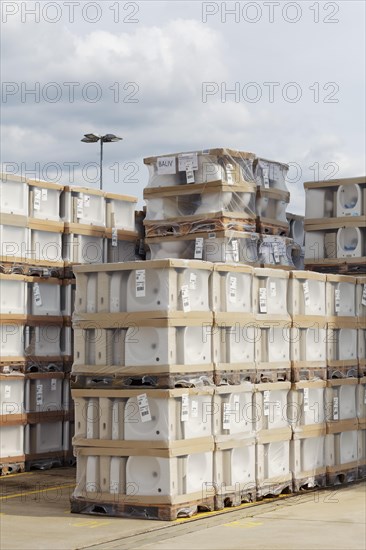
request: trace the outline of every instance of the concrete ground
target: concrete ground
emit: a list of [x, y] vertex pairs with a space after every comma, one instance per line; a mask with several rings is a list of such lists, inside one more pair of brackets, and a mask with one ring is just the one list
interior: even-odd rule
[[79, 515], [69, 513], [69, 498], [74, 486], [75, 468], [63, 468], [4, 477], [0, 479], [1, 528], [0, 535], [0, 550], [36, 550], [40, 549], [67, 550], [86, 549], [105, 550], [118, 549], [201, 550], [281, 549], [364, 550], [366, 546], [366, 482], [340, 488], [265, 501], [257, 506], [248, 506], [203, 514], [190, 519], [180, 519], [174, 522], [164, 522]]

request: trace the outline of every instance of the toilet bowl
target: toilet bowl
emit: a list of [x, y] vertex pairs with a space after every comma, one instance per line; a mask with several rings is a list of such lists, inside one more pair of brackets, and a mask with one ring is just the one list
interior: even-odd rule
[[360, 257], [365, 256], [365, 232], [360, 230], [360, 228], [356, 227], [343, 227], [338, 229], [337, 236], [337, 255], [339, 258], [354, 257]]
[[340, 185], [337, 190], [336, 209], [337, 217], [356, 216], [361, 216], [363, 212], [362, 211], [362, 195], [363, 195], [361, 186], [357, 184], [351, 184], [349, 185]]

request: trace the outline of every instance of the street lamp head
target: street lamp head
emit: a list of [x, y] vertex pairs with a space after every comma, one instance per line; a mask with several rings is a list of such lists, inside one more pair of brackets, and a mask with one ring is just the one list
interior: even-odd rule
[[124, 139], [113, 134], [107, 134], [101, 138], [103, 141], [104, 142], [116, 142], [121, 140]]
[[101, 137], [97, 134], [96, 134], [91, 133], [83, 135], [86, 136], [80, 141], [87, 143], [93, 143], [98, 142]]

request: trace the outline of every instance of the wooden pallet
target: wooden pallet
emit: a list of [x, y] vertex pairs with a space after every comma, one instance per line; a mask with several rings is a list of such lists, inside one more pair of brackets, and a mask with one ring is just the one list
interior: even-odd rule
[[358, 479], [358, 467], [351, 468], [349, 469], [345, 469], [340, 466], [338, 470], [330, 472], [328, 470], [326, 475], [327, 479], [327, 486], [342, 485], [352, 483]]
[[13, 361], [1, 361], [0, 364], [0, 373], [3, 374], [9, 374], [13, 372], [18, 372], [22, 373], [26, 372], [26, 360], [15, 360]]
[[327, 479], [326, 474], [319, 474], [310, 477], [300, 478], [295, 478], [294, 476], [293, 483], [293, 489], [295, 493], [307, 490], [317, 490], [320, 488], [325, 488], [327, 484]]
[[148, 388], [172, 389], [180, 387], [194, 387], [202, 385], [210, 386], [214, 384], [214, 379], [213, 372], [193, 372], [189, 373], [173, 373], [150, 375], [104, 375], [96, 375], [96, 376], [71, 373], [71, 389], [78, 389], [101, 388], [108, 389]]
[[359, 368], [357, 364], [353, 366], [337, 367], [332, 367], [328, 366], [327, 369], [327, 379], [331, 380], [334, 379], [357, 378], [358, 378], [359, 374]]
[[25, 464], [24, 460], [19, 460], [25, 457], [15, 457], [8, 459], [0, 459], [0, 476], [13, 475], [11, 474], [21, 473], [25, 471]]
[[268, 235], [282, 236], [285, 237], [289, 236], [290, 231], [290, 227], [288, 223], [280, 222], [276, 223], [273, 221], [270, 222], [258, 217], [256, 224], [256, 231], [261, 234]]
[[256, 374], [256, 384], [265, 383], [287, 382], [291, 381], [291, 368], [284, 368], [282, 369], [267, 369], [263, 370], [257, 369]]
[[223, 491], [215, 495], [215, 510], [221, 510], [228, 507], [234, 507], [239, 506], [244, 503], [251, 503], [256, 501], [256, 486], [254, 485], [250, 488], [239, 489], [234, 491]]
[[256, 232], [256, 223], [254, 218], [250, 217], [236, 218], [225, 216], [215, 218], [202, 216], [200, 220], [188, 220], [184, 218], [180, 221], [144, 221], [146, 237], [182, 236], [203, 232], [213, 233], [219, 231], [230, 230], [244, 232]]
[[25, 358], [24, 360], [4, 361], [0, 362], [0, 373], [4, 374], [8, 374], [12, 372], [31, 373], [62, 372], [64, 371], [64, 364], [63, 360], [59, 357], [56, 361], [40, 359], [33, 357], [31, 359]]
[[358, 371], [358, 376], [359, 378], [366, 377], [366, 363], [362, 362], [363, 363], [359, 362]]
[[282, 482], [275, 482], [271, 483], [270, 481], [262, 484], [257, 484], [257, 500], [261, 500], [266, 497], [272, 497], [282, 495], [288, 495], [293, 493], [293, 483], [292, 478], [290, 480]]
[[327, 380], [327, 368], [322, 368], [300, 367], [291, 367], [291, 381], [294, 383], [302, 381]]
[[64, 267], [63, 262], [48, 263], [44, 262], [34, 263], [30, 260], [25, 260], [21, 262], [3, 261], [0, 260], [0, 272], [6, 274], [18, 274], [26, 276], [33, 276], [48, 277], [63, 278], [64, 274]]
[[237, 385], [242, 383], [247, 382], [255, 383], [257, 374], [255, 369], [250, 369], [246, 370], [239, 371], [221, 370], [215, 370], [214, 375], [214, 382], [216, 386], [227, 385]]
[[172, 521], [182, 517], [189, 517], [203, 511], [213, 511], [215, 508], [215, 497], [208, 497], [176, 504], [156, 504], [152, 505], [140, 504], [128, 504], [129, 497], [123, 495], [120, 497], [126, 499], [127, 502], [120, 501], [112, 502], [102, 500], [94, 502], [88, 500], [81, 497], [71, 497], [71, 512], [76, 513], [120, 517], [168, 521]]
[[322, 273], [337, 274], [347, 274], [351, 275], [366, 274], [366, 257], [361, 258], [342, 259], [324, 259], [317, 262], [310, 261], [305, 259], [305, 269]]

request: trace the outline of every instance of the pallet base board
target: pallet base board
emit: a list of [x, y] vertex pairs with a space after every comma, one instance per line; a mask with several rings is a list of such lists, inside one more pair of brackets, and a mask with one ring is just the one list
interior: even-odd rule
[[145, 220], [144, 225], [147, 238], [151, 238], [171, 236], [176, 236], [183, 237], [187, 235], [204, 232], [214, 233], [218, 231], [223, 231], [227, 230], [245, 232], [256, 232], [256, 224], [254, 218], [242, 216], [243, 217], [219, 216], [216, 218], [209, 215], [202, 215], [201, 220], [196, 220], [168, 221], [155, 221], [151, 222]]
[[241, 488], [229, 490], [223, 490], [215, 495], [215, 510], [221, 510], [225, 508], [232, 507], [236, 507], [242, 504], [247, 503], [251, 503], [256, 501], [256, 488], [254, 484], [250, 489], [249, 487], [241, 489]]
[[257, 374], [255, 369], [250, 369], [246, 370], [234, 371], [226, 370], [215, 370], [214, 375], [214, 382], [216, 386], [229, 385], [238, 385], [247, 382], [254, 384], [256, 381]]
[[215, 508], [215, 497], [204, 498], [177, 504], [155, 504], [151, 505], [143, 504], [129, 504], [128, 502], [118, 501], [113, 502], [101, 500], [95, 502], [79, 497], [72, 496], [71, 499], [71, 513], [98, 515], [141, 519], [148, 519], [166, 521], [172, 521], [182, 517], [190, 517], [202, 511], [213, 511]]
[[321, 488], [325, 488], [327, 484], [327, 477], [325, 472], [321, 474], [315, 474], [311, 476], [305, 476], [301, 474], [297, 474], [296, 477], [294, 475], [293, 484], [293, 488], [294, 492], [299, 492], [307, 490], [315, 490]]
[[129, 375], [123, 376], [114, 375], [98, 375], [94, 376], [91, 374], [87, 375], [75, 374], [71, 373], [71, 388], [75, 389], [96, 388], [112, 389], [147, 388], [173, 389], [179, 387], [194, 387], [204, 385], [212, 386], [214, 383], [214, 374], [203, 370], [202, 372], [197, 372], [164, 374], [137, 376]]
[[327, 380], [328, 371], [326, 367], [322, 368], [316, 368], [300, 367], [292, 366], [291, 373], [291, 382], [296, 383], [302, 381], [304, 381]]
[[309, 260], [305, 259], [305, 269], [311, 271], [315, 271], [323, 273], [336, 274], [362, 274], [366, 273], [366, 256], [361, 258], [350, 258], [328, 259], [323, 259], [316, 262]]
[[25, 455], [20, 455], [20, 456], [0, 458], [0, 476], [13, 475], [11, 474], [21, 473], [25, 471]]
[[275, 369], [267, 369], [263, 370], [257, 369], [256, 374], [256, 384], [263, 383], [291, 382], [291, 368], [287, 368], [279, 369]]
[[270, 235], [288, 237], [290, 232], [290, 228], [288, 223], [282, 222], [275, 223], [275, 222], [270, 223], [270, 222], [260, 218], [257, 218], [257, 222], [256, 227], [257, 233], [265, 235]]
[[351, 483], [358, 479], [358, 467], [347, 469], [343, 469], [341, 466], [338, 471], [333, 471], [331, 472], [327, 471], [327, 485], [333, 486], [334, 485], [342, 485], [346, 483]]
[[293, 491], [293, 485], [292, 474], [289, 474], [281, 479], [279, 478], [264, 480], [258, 483], [257, 484], [257, 500], [270, 496], [277, 496], [281, 494], [291, 494]]
[[327, 366], [327, 379], [331, 380], [335, 379], [358, 378], [359, 374], [359, 368], [357, 364], [352, 366]]

